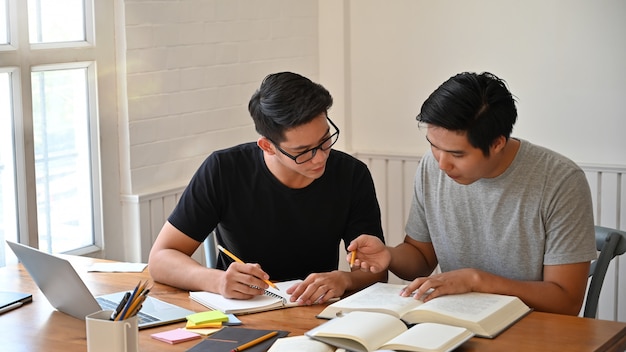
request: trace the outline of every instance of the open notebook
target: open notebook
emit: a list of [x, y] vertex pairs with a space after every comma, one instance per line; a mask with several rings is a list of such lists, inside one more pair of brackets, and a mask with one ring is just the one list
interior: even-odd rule
[[290, 295], [286, 294], [286, 290], [295, 284], [303, 281], [302, 280], [294, 280], [275, 283], [279, 290], [269, 287], [263, 295], [259, 295], [247, 300], [235, 299], [228, 299], [219, 294], [201, 291], [194, 291], [190, 292], [190, 298], [199, 303], [207, 307], [218, 310], [228, 314], [247, 314], [289, 307], [297, 306], [298, 302], [289, 302]]

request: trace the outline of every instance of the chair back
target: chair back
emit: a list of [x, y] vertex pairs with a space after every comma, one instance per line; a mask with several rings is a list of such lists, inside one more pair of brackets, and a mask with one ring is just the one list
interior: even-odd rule
[[212, 231], [208, 236], [203, 243], [203, 247], [205, 256], [205, 265], [209, 268], [216, 268], [217, 262], [218, 253], [216, 236], [215, 235], [215, 231]]
[[613, 258], [626, 252], [626, 232], [611, 228], [599, 226], [595, 226], [595, 231], [596, 245], [597, 249], [600, 253], [597, 259], [591, 263], [589, 275], [592, 278], [587, 291], [587, 296], [583, 315], [584, 317], [595, 318], [596, 316], [600, 293], [610, 262]]

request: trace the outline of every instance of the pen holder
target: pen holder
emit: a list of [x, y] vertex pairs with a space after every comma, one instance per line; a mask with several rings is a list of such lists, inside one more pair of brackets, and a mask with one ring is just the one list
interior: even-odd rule
[[86, 316], [86, 329], [88, 352], [136, 352], [139, 350], [138, 345], [138, 332], [137, 315], [121, 321], [114, 321], [110, 320], [112, 310], [102, 310]]

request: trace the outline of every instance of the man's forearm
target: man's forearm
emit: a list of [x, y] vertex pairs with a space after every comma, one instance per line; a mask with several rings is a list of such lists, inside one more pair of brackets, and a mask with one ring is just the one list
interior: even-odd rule
[[388, 272], [387, 270], [377, 273], [366, 272], [359, 270], [355, 270], [345, 273], [349, 276], [350, 284], [346, 287], [346, 291], [349, 292], [362, 289], [376, 282], [387, 282], [388, 278]]
[[164, 250], [153, 258], [151, 257], [149, 263], [150, 274], [155, 281], [186, 290], [195, 291], [208, 291], [215, 292], [216, 288], [211, 284], [218, 280], [211, 280], [212, 272], [217, 270], [207, 268], [183, 253], [173, 250]]
[[407, 243], [402, 243], [395, 247], [388, 247], [391, 254], [391, 261], [389, 266], [389, 270], [403, 280], [413, 280], [418, 277], [427, 276], [431, 274], [434, 269], [426, 260], [419, 250], [413, 246]]

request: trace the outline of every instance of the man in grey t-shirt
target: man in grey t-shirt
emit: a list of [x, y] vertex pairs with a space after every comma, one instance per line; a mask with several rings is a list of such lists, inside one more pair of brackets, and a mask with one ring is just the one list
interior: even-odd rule
[[[510, 136], [517, 117], [515, 102], [504, 81], [489, 73], [461, 73], [444, 82], [423, 104], [418, 120], [424, 127], [432, 150], [422, 158], [416, 174], [413, 199], [407, 223], [404, 243], [391, 248], [371, 236], [360, 236], [349, 245], [348, 251], [356, 251], [355, 265], [366, 271], [378, 272], [388, 269], [401, 278], [412, 281], [401, 294], [412, 294], [427, 301], [437, 296], [474, 291], [514, 295], [536, 310], [575, 315], [579, 314], [584, 297], [590, 261], [596, 257], [591, 196], [584, 173], [574, 162], [557, 153]], [[442, 273], [430, 275], [438, 264]]]

